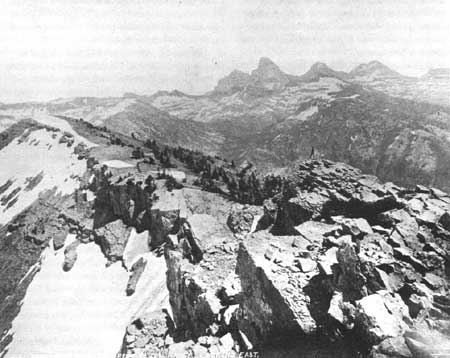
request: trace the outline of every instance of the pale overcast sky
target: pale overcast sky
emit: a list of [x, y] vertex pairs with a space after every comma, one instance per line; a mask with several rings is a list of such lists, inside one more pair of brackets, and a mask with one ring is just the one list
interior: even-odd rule
[[421, 75], [432, 67], [450, 67], [450, 0], [305, 0], [301, 1], [235, 0], [178, 1], [88, 0], [2, 0], [0, 12], [0, 102], [44, 100], [60, 97], [83, 96], [117, 96], [129, 91], [148, 95], [159, 89], [177, 89], [190, 93], [202, 93], [213, 88], [218, 79], [236, 68], [246, 71], [254, 69], [260, 56], [269, 57], [288, 73], [302, 74], [316, 61], [325, 62], [334, 69], [347, 71], [359, 63], [377, 59], [400, 72], [409, 75]]

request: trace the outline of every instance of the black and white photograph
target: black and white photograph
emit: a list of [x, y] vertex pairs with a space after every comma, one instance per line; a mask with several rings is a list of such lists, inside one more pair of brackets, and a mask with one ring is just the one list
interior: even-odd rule
[[450, 358], [450, 0], [2, 0], [0, 4], [0, 358]]

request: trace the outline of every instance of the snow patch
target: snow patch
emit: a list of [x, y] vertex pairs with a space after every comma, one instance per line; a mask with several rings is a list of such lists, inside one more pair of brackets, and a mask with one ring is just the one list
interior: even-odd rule
[[[64, 143], [58, 143], [62, 133], [54, 133], [41, 129], [30, 133], [27, 138], [22, 141], [21, 137], [15, 139], [0, 151], [0, 186], [10, 180], [15, 181], [1, 196], [2, 198], [10, 195], [14, 196], [7, 202], [11, 203], [17, 198], [16, 202], [8, 208], [8, 203], [0, 204], [0, 224], [5, 224], [36, 200], [41, 192], [55, 188], [57, 192], [64, 195], [73, 193], [79, 185], [79, 179], [86, 170], [86, 161], [78, 159], [73, 153], [73, 147], [69, 147]], [[24, 190], [31, 178], [35, 178], [41, 174], [42, 178], [31, 190]]]
[[134, 165], [120, 160], [108, 160], [110, 161], [106, 161], [102, 162], [102, 165], [105, 165], [111, 168], [127, 168], [134, 167]]
[[93, 201], [94, 199], [95, 201], [96, 195], [92, 191], [88, 189], [88, 190], [85, 191], [86, 195], [86, 200], [89, 202]]
[[358, 94], [354, 94], [354, 95], [343, 97], [339, 97], [339, 99], [355, 99], [361, 96]]
[[165, 273], [166, 267], [164, 258], [148, 253], [146, 257], [147, 265], [132, 296], [126, 296], [125, 290], [129, 275], [118, 262], [106, 268], [106, 260], [98, 246], [94, 243], [78, 245], [78, 258], [73, 268], [68, 272], [63, 271], [64, 250], [54, 251], [51, 245], [44, 251], [41, 270], [37, 274], [27, 290], [20, 313], [12, 323], [13, 340], [7, 348], [5, 358], [45, 356], [47, 358], [56, 358], [113, 357], [119, 352], [127, 325], [145, 311], [169, 309], [168, 296]]
[[262, 217], [264, 215], [258, 215], [256, 216], [255, 216], [252, 223], [251, 228], [249, 233], [251, 233], [255, 232], [255, 231], [257, 227], [257, 225], [259, 221]]
[[[69, 233], [66, 237], [65, 244], [64, 242], [64, 247], [66, 247], [68, 246], [77, 240], [77, 235], [75, 234], [71, 234]], [[53, 241], [51, 244], [52, 248], [53, 246]]]
[[297, 120], [304, 121], [306, 120], [313, 115], [318, 112], [318, 106], [312, 106], [307, 109], [292, 117], [292, 118]]
[[133, 227], [132, 229], [123, 254], [123, 259], [124, 265], [129, 271], [133, 264], [144, 254], [148, 253], [150, 250], [148, 242], [149, 240], [149, 232], [145, 231], [141, 233], [137, 233]]
[[67, 121], [57, 117], [50, 115], [45, 109], [40, 111], [34, 111], [32, 118], [38, 122], [50, 126], [57, 128], [64, 132], [67, 132], [73, 135], [75, 141], [75, 145], [76, 145], [82, 142], [88, 147], [94, 147], [98, 144], [94, 144], [78, 134], [70, 125]]

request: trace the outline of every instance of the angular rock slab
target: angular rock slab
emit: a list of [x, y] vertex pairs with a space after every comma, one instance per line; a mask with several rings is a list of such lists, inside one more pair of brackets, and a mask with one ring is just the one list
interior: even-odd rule
[[[291, 269], [290, 262], [294, 262], [294, 254], [296, 250], [290, 245], [290, 241], [273, 236], [266, 232], [262, 231], [248, 236], [244, 242], [239, 247], [236, 271], [241, 281], [242, 289], [241, 318], [238, 323], [240, 329], [255, 347], [270, 339], [275, 339], [291, 337], [299, 337], [316, 333], [316, 323], [309, 310], [309, 298], [301, 288], [308, 284], [308, 279], [306, 274]], [[274, 249], [279, 252], [280, 259], [268, 260], [266, 252]]]
[[408, 309], [398, 294], [391, 294], [386, 291], [379, 291], [378, 293], [367, 296], [356, 302], [356, 308], [355, 325], [364, 339], [370, 344], [377, 344], [387, 338], [402, 336], [408, 327], [403, 320], [404, 317], [409, 317], [408, 313]]

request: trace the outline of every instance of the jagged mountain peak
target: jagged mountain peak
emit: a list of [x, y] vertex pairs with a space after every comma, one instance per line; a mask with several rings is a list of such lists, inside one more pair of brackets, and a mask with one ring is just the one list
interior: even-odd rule
[[252, 77], [256, 77], [256, 76], [260, 77], [277, 76], [285, 75], [281, 70], [279, 66], [275, 64], [272, 60], [266, 57], [261, 57], [258, 63], [258, 65], [256, 69], [252, 71]]
[[258, 66], [255, 70], [252, 71], [250, 78], [250, 83], [254, 89], [255, 88], [260, 89], [264, 91], [275, 91], [283, 89], [290, 81], [289, 76], [280, 69], [273, 61], [266, 57], [262, 57], [259, 61]]
[[267, 57], [261, 57], [258, 62], [258, 68], [263, 68], [271, 66], [279, 67], [275, 64], [276, 63]]

